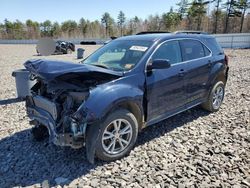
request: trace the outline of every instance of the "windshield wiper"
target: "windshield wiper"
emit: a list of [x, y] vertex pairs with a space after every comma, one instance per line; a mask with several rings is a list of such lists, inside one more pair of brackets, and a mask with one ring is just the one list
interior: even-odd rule
[[103, 68], [108, 69], [109, 69], [109, 67], [103, 64], [89, 64], [91, 65]]

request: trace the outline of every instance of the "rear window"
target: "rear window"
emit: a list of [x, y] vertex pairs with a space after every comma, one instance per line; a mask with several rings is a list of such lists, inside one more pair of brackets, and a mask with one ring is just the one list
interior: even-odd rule
[[223, 50], [216, 40], [215, 38], [205, 38], [204, 41], [205, 44], [212, 50], [213, 54], [219, 55], [224, 53]]
[[189, 60], [201, 58], [209, 55], [210, 53], [210, 51], [200, 42], [196, 40], [191, 40], [191, 39], [189, 40], [182, 40], [180, 41], [182, 54], [183, 56], [183, 61], [187, 61]]

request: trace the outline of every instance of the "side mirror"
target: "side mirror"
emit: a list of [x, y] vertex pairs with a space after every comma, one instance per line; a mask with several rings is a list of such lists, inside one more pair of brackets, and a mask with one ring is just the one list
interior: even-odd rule
[[170, 67], [171, 65], [169, 61], [164, 59], [154, 59], [156, 60], [151, 60], [147, 66], [147, 70], [149, 71], [155, 69], [166, 69]]

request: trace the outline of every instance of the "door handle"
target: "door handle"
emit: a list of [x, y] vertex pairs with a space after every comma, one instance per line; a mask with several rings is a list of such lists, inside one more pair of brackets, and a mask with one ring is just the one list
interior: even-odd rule
[[183, 69], [181, 69], [178, 74], [181, 78], [182, 77], [185, 75], [186, 71]]

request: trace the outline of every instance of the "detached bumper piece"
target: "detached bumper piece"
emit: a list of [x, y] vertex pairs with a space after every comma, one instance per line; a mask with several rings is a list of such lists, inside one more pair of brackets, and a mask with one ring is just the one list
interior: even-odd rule
[[[48, 129], [50, 137], [50, 141], [52, 141], [55, 145], [64, 146], [69, 146], [73, 148], [79, 148], [83, 147], [84, 143], [84, 136], [80, 136], [76, 137], [74, 135], [71, 131], [66, 131], [62, 126], [58, 127], [57, 124], [58, 113], [57, 110], [57, 105], [49, 100], [43, 97], [39, 96], [35, 96], [33, 97], [30, 96], [26, 98], [26, 106], [28, 117], [31, 119], [30, 124], [37, 126], [42, 125], [46, 127]], [[75, 124], [72, 122], [67, 122], [71, 124]]]

